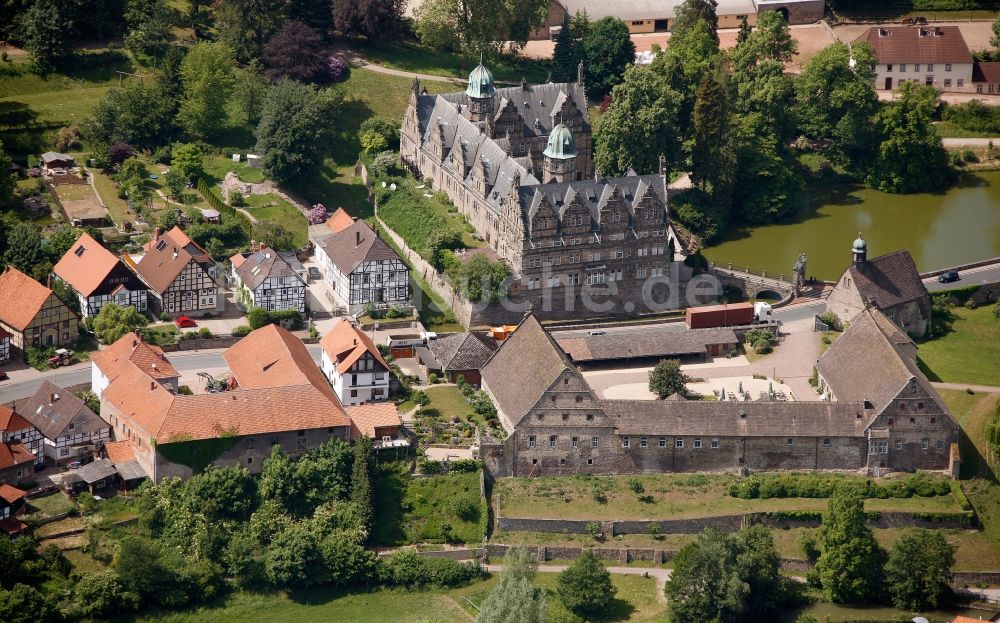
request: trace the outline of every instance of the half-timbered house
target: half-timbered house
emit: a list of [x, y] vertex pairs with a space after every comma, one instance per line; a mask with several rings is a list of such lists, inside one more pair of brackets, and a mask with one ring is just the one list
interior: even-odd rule
[[401, 259], [376, 233], [364, 220], [357, 220], [338, 232], [315, 239], [315, 254], [338, 304], [344, 306], [349, 314], [353, 314], [370, 305], [381, 307], [406, 304], [410, 299], [408, 280], [408, 269]]
[[263, 248], [256, 252], [235, 254], [231, 257], [232, 271], [237, 287], [237, 300], [243, 307], [259, 307], [268, 311], [277, 311], [293, 309], [305, 314], [306, 285], [303, 279], [279, 253], [269, 248]]
[[20, 408], [21, 415], [39, 431], [44, 439], [43, 449], [46, 460], [59, 465], [70, 462], [93, 451], [111, 439], [111, 430], [109, 425], [97, 415], [78, 397], [47, 380], [45, 380], [33, 396]]
[[125, 255], [126, 263], [132, 266], [149, 288], [151, 310], [155, 313], [165, 312], [171, 315], [216, 313], [222, 311], [225, 299], [215, 278], [215, 263], [205, 250], [195, 243], [176, 226], [168, 232], [160, 234], [158, 229], [156, 235], [146, 246], [146, 253], [137, 260]]
[[11, 408], [0, 405], [0, 443], [19, 443], [26, 446], [36, 458], [38, 464], [44, 463], [44, 455], [43, 451], [44, 439], [38, 429], [22, 416]]
[[11, 356], [11, 344], [12, 334], [0, 327], [0, 363], [7, 361]]
[[345, 318], [337, 322], [331, 330], [321, 338], [321, 370], [333, 386], [334, 390], [344, 405], [355, 405], [371, 402], [387, 400], [389, 390], [389, 367], [372, 340], [349, 319]]
[[0, 276], [0, 329], [11, 334], [10, 347], [21, 351], [29, 347], [46, 347], [73, 343], [78, 337], [79, 316], [49, 289], [12, 266], [8, 266]]
[[120, 259], [87, 234], [83, 233], [54, 267], [53, 272], [57, 278], [69, 285], [78, 296], [83, 317], [96, 316], [104, 303], [112, 302], [122, 306], [133, 306], [137, 311], [145, 312], [147, 308], [148, 289], [144, 282]]

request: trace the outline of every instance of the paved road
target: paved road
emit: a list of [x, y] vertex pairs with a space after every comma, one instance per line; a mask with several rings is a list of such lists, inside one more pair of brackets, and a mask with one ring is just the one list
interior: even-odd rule
[[1000, 146], [1000, 137], [986, 138], [942, 138], [942, 144], [946, 147], [988, 147], [991, 142], [996, 146]]
[[955, 282], [943, 284], [937, 281], [937, 277], [932, 277], [924, 280], [925, 285], [929, 291], [933, 292], [941, 290], [952, 289], [981, 284], [1000, 282], [1000, 264], [986, 266], [960, 271], [960, 280]]
[[[6, 403], [31, 396], [45, 379], [49, 380], [62, 387], [91, 383], [91, 362], [86, 362], [51, 372], [41, 373], [31, 370], [13, 373], [22, 377], [0, 382], [0, 403]], [[168, 355], [172, 364], [182, 375], [187, 372], [226, 367], [222, 354], [224, 349], [213, 350], [176, 352]], [[321, 350], [317, 344], [306, 345], [314, 359], [319, 363]]]

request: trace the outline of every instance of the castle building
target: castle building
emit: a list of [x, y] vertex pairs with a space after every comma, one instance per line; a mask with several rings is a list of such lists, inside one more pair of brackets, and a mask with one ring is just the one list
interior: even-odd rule
[[[641, 294], [648, 278], [679, 275], [674, 284], [682, 283], [691, 274], [679, 264], [677, 239], [670, 225], [664, 160], [658, 174], [638, 175], [631, 171], [624, 178], [606, 179], [594, 170], [591, 132], [581, 64], [576, 82], [534, 85], [523, 82], [518, 86], [497, 89], [490, 71], [480, 63], [470, 74], [465, 92], [425, 96], [415, 79], [408, 108], [403, 119], [400, 150], [402, 162], [448, 196], [492, 250], [509, 264], [514, 279], [510, 293], [547, 318], [644, 313], [650, 298]], [[583, 299], [597, 301], [600, 312], [584, 308]]]

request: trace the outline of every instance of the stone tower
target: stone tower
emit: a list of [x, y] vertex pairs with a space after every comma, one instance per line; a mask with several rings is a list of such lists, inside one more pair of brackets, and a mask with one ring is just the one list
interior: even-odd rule
[[576, 180], [576, 159], [578, 154], [574, 138], [570, 129], [560, 122], [552, 130], [549, 135], [546, 148], [543, 152], [543, 183], [561, 183]]
[[860, 232], [857, 239], [853, 243], [852, 249], [853, 265], [859, 270], [863, 270], [867, 254], [867, 244]]
[[494, 104], [496, 92], [493, 77], [490, 71], [482, 64], [482, 56], [479, 64], [469, 75], [467, 87], [465, 92], [469, 111], [469, 119], [474, 122], [486, 122], [492, 126], [494, 110]]

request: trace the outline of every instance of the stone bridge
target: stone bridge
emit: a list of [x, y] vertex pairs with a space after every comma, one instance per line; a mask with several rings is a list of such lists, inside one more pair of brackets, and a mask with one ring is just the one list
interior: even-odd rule
[[782, 302], [786, 302], [798, 295], [801, 284], [796, 275], [773, 274], [764, 271], [754, 272], [747, 267], [737, 268], [730, 264], [725, 266], [717, 265], [713, 262], [709, 267], [707, 272], [717, 277], [723, 286], [737, 289], [750, 299], [757, 298], [774, 299]]

